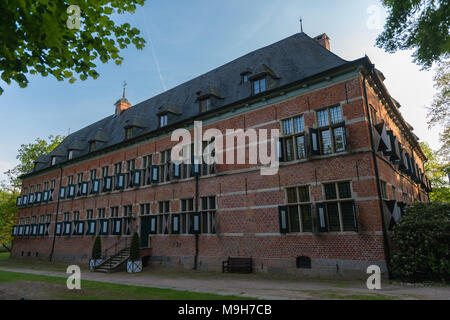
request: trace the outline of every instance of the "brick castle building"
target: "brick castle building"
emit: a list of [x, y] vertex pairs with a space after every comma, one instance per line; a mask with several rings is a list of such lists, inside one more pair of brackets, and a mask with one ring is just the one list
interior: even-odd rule
[[[246, 55], [148, 100], [132, 106], [124, 95], [116, 104], [114, 114], [68, 136], [54, 151], [36, 160], [34, 171], [22, 176], [23, 188], [17, 203], [20, 208], [14, 231], [12, 258], [49, 259], [87, 263], [96, 234], [101, 236], [105, 257], [130, 244], [128, 240], [135, 230], [140, 234], [142, 256], [148, 257], [149, 265], [219, 270], [226, 257], [252, 257], [255, 272], [314, 274], [365, 274], [367, 266], [377, 264], [386, 271], [390, 231], [407, 203], [429, 200], [430, 184], [424, 172], [425, 156], [411, 127], [402, 117], [399, 103], [391, 97], [383, 82], [385, 77], [366, 57], [353, 61], [345, 61], [330, 51], [329, 39], [326, 34], [313, 38], [300, 33]], [[277, 175], [262, 176], [258, 165], [241, 164], [193, 165], [171, 163], [170, 150], [176, 143], [171, 141], [171, 133], [178, 128], [193, 130], [194, 121], [202, 121], [205, 129], [280, 129], [279, 151], [280, 167]]]

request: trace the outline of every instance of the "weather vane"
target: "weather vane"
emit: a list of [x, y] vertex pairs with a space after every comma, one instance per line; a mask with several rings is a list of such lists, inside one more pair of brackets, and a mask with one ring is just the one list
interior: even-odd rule
[[303, 34], [303, 22], [302, 24], [303, 21], [301, 16], [299, 20], [300, 20], [301, 33], [302, 32]]

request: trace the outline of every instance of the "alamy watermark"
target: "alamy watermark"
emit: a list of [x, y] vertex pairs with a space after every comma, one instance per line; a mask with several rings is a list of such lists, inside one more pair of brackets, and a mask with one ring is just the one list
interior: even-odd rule
[[257, 165], [261, 167], [261, 175], [277, 175], [279, 168], [279, 156], [278, 143], [280, 133], [278, 129], [266, 130], [268, 129], [249, 129], [245, 130], [241, 129], [226, 129], [225, 133], [218, 129], [212, 128], [204, 132], [201, 120], [194, 123], [193, 138], [190, 131], [186, 129], [178, 129], [173, 132], [171, 136], [172, 142], [180, 142], [171, 150], [171, 160], [175, 165], [183, 164], [198, 165], [205, 164], [210, 165], [217, 164], [242, 165], [246, 164], [253, 165]]
[[66, 285], [69, 290], [81, 290], [81, 270], [79, 266], [75, 265], [72, 265], [67, 268], [66, 274], [70, 274], [66, 282]]
[[67, 9], [66, 13], [70, 15], [69, 16], [66, 22], [66, 24], [69, 29], [73, 29], [80, 30], [81, 26], [81, 10], [79, 6], [75, 5], [70, 5]]
[[367, 274], [371, 274], [367, 280], [366, 284], [368, 289], [371, 290], [381, 290], [381, 268], [376, 265], [372, 265], [367, 268]]

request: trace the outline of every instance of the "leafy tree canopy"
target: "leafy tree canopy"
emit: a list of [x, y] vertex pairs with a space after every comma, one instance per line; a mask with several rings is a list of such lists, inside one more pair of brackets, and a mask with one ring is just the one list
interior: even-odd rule
[[450, 202], [450, 185], [447, 179], [450, 172], [450, 165], [442, 161], [438, 154], [432, 150], [428, 144], [422, 141], [421, 147], [428, 159], [428, 161], [425, 166], [426, 173], [432, 184], [433, 191], [430, 195], [430, 200], [435, 201], [446, 202]]
[[[76, 79], [77, 75], [81, 80], [85, 80], [89, 77], [96, 79], [99, 75], [96, 70], [97, 59], [104, 63], [112, 60], [119, 66], [124, 59], [119, 55], [120, 50], [126, 48], [132, 43], [137, 49], [143, 49], [146, 40], [138, 36], [141, 31], [127, 23], [117, 24], [110, 18], [115, 14], [134, 13], [138, 5], [144, 6], [145, 0], [64, 0], [60, 1], [48, 0], [19, 0], [15, 1], [1, 0], [0, 5], [0, 75], [2, 80], [8, 84], [14, 81], [18, 83], [20, 87], [26, 87], [28, 83], [27, 74], [39, 74], [43, 76], [52, 75], [61, 81], [67, 78], [72, 84]], [[71, 4], [80, 7], [80, 29], [68, 29], [67, 20], [72, 21], [75, 11], [66, 12]], [[0, 95], [4, 92], [0, 86]]]
[[431, 128], [436, 125], [440, 125], [443, 127], [443, 131], [440, 136], [442, 146], [440, 153], [444, 158], [445, 161], [450, 162], [450, 60], [446, 60], [438, 65], [434, 79], [435, 84], [435, 88], [437, 91], [432, 104], [428, 109], [428, 123]]
[[16, 199], [19, 195], [17, 192], [2, 188], [0, 191], [0, 246], [10, 249], [9, 245], [12, 239], [12, 229], [15, 223], [16, 216], [17, 214]]
[[50, 135], [47, 140], [42, 139], [38, 138], [32, 143], [26, 144], [22, 144], [20, 148], [16, 157], [19, 161], [19, 164], [15, 168], [8, 170], [5, 174], [9, 177], [11, 186], [16, 188], [20, 188], [20, 182], [18, 178], [20, 175], [28, 173], [33, 170], [34, 162], [39, 156], [44, 155], [49, 153], [59, 145], [63, 141], [65, 137], [58, 135], [56, 136]]
[[433, 63], [449, 56], [450, 52], [450, 38], [449, 34], [450, 22], [450, 7], [447, 0], [381, 0], [382, 4], [388, 10], [388, 15], [384, 32], [377, 38], [377, 46], [384, 49], [389, 52], [395, 52], [398, 50], [415, 49], [413, 56], [416, 62], [426, 68], [430, 68]]

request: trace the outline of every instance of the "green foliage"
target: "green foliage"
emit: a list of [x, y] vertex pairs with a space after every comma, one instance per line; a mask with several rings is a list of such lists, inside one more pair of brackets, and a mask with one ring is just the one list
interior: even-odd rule
[[416, 49], [413, 55], [415, 62], [426, 68], [430, 68], [433, 63], [449, 56], [450, 52], [450, 38], [449, 34], [450, 22], [450, 7], [447, 0], [382, 0], [381, 2], [388, 12], [388, 16], [384, 32], [377, 38], [377, 46], [391, 53], [400, 50]]
[[391, 263], [393, 276], [399, 279], [411, 281], [421, 281], [430, 280], [435, 281], [450, 280], [450, 203], [422, 203], [418, 202], [407, 207], [405, 213], [393, 231], [393, 249]]
[[19, 164], [14, 168], [9, 170], [5, 173], [9, 178], [11, 186], [15, 188], [20, 188], [20, 181], [19, 176], [28, 173], [32, 171], [34, 166], [34, 162], [39, 156], [44, 155], [49, 153], [59, 145], [66, 137], [58, 135], [56, 136], [50, 135], [47, 140], [45, 140], [38, 138], [32, 143], [26, 144], [22, 144], [20, 148], [16, 157], [19, 161]]
[[94, 243], [92, 250], [91, 258], [95, 260], [97, 260], [101, 259], [101, 246], [102, 248], [101, 240], [100, 236], [97, 236]]
[[4, 247], [8, 246], [12, 239], [11, 232], [12, 234], [12, 229], [15, 224], [16, 217], [18, 210], [16, 206], [16, 200], [19, 195], [18, 192], [13, 191], [5, 189], [1, 189], [0, 192], [0, 246]]
[[[116, 14], [134, 13], [138, 5], [144, 6], [145, 0], [70, 0], [56, 1], [42, 0], [38, 1], [30, 0], [0, 1], [0, 10], [2, 14], [0, 20], [0, 78], [8, 84], [15, 80], [21, 87], [26, 87], [28, 83], [27, 74], [38, 74], [42, 76], [52, 75], [60, 81], [67, 79], [73, 83], [78, 75], [81, 80], [85, 80], [89, 77], [96, 79], [99, 75], [96, 69], [98, 60], [104, 63], [112, 60], [119, 66], [124, 59], [119, 55], [121, 49], [126, 49], [131, 43], [138, 49], [143, 49], [146, 40], [138, 36], [141, 31], [127, 23], [117, 24], [110, 18]], [[77, 5], [80, 9], [81, 30], [67, 28], [67, 21], [73, 13], [68, 14], [67, 10], [70, 5]], [[4, 92], [0, 86], [0, 95]]]
[[438, 65], [434, 79], [434, 86], [437, 92], [434, 97], [433, 103], [428, 109], [428, 123], [430, 128], [436, 125], [441, 125], [444, 129], [440, 136], [440, 140], [442, 144], [442, 149], [438, 152], [443, 156], [445, 161], [450, 162], [450, 60], [446, 60]]
[[136, 231], [133, 235], [131, 243], [130, 254], [130, 260], [132, 261], [136, 261], [140, 259], [140, 241], [139, 236], [137, 232]]
[[450, 202], [450, 185], [447, 179], [448, 175], [449, 165], [443, 162], [438, 153], [432, 150], [427, 143], [421, 142], [420, 146], [424, 152], [428, 159], [428, 161], [425, 165], [425, 170], [427, 175], [431, 182], [434, 191], [430, 194], [430, 201]]

